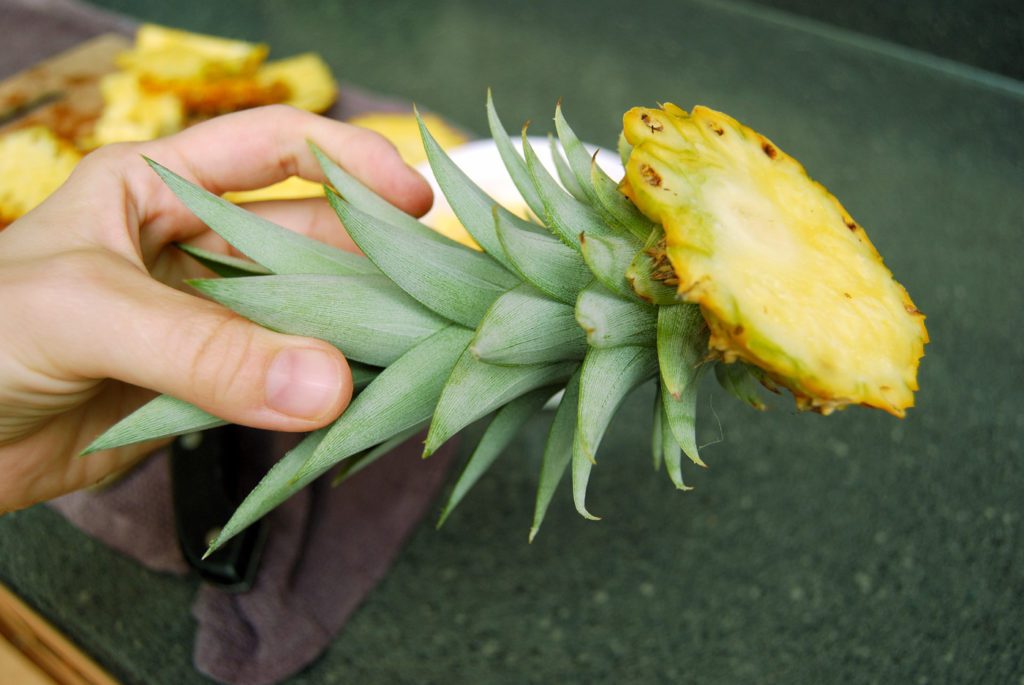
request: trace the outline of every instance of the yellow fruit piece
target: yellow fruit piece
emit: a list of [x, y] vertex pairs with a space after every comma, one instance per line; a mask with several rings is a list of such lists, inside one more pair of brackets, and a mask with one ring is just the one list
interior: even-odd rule
[[[322, 111], [333, 100], [331, 75], [324, 64], [316, 64], [316, 59], [303, 58], [294, 63], [275, 66], [264, 64], [269, 49], [265, 45], [187, 32], [150, 24], [139, 29], [133, 48], [118, 56], [117, 63], [122, 70], [135, 76], [144, 90], [156, 94], [171, 94], [179, 98], [189, 118], [201, 118], [258, 106], [294, 101], [298, 107], [307, 100], [315, 111]], [[299, 72], [289, 79], [289, 71]], [[262, 72], [269, 67], [270, 71], [265, 77]], [[306, 81], [311, 82], [307, 89], [303, 89]]]
[[698, 106], [689, 114], [670, 103], [661, 109], [634, 108], [624, 116], [624, 136], [633, 147], [621, 188], [646, 216], [664, 226], [667, 255], [678, 279], [678, 292], [684, 300], [700, 304], [711, 331], [710, 349], [727, 362], [743, 360], [763, 368], [771, 379], [793, 391], [799, 406], [826, 413], [853, 403], [880, 408], [900, 417], [913, 403], [918, 363], [928, 338], [921, 314], [885, 265], [862, 228], [824, 187], [808, 178], [802, 166], [766, 138], [724, 114]]
[[269, 62], [262, 66], [256, 73], [256, 82], [263, 88], [271, 92], [283, 87], [285, 97], [279, 102], [312, 112], [324, 112], [334, 103], [337, 96], [337, 85], [329, 68], [317, 54], [309, 53], [293, 57]]
[[[385, 136], [396, 146], [404, 161], [412, 167], [427, 160], [421, 139], [419, 129], [415, 116], [409, 113], [375, 112], [348, 119], [349, 123], [373, 130]], [[449, 149], [467, 141], [466, 136], [450, 125], [440, 117], [429, 113], [421, 115], [425, 125], [443, 149]]]
[[71, 144], [61, 140], [46, 126], [36, 125], [8, 132], [0, 137], [0, 226], [10, 223], [39, 204], [66, 180], [82, 156]]
[[475, 250], [482, 251], [482, 250], [453, 212], [449, 209], [448, 211], [439, 213], [430, 220], [426, 222], [429, 227], [435, 231], [451, 239]]
[[185, 125], [184, 106], [180, 98], [170, 93], [155, 93], [143, 89], [136, 75], [125, 72], [115, 72], [104, 77], [99, 85], [105, 105], [99, 118], [96, 122], [88, 147], [97, 147], [104, 144], [116, 142], [149, 140], [178, 131]]
[[153, 81], [204, 80], [234, 76], [252, 75], [265, 59], [269, 51], [266, 45], [194, 33], [146, 23], [138, 29], [132, 48], [118, 56], [117, 64], [122, 70], [134, 72], [142, 77]]
[[324, 195], [322, 185], [294, 176], [272, 185], [259, 189], [244, 191], [231, 191], [223, 194], [224, 199], [237, 204], [273, 200], [299, 199], [315, 197], [320, 197]]

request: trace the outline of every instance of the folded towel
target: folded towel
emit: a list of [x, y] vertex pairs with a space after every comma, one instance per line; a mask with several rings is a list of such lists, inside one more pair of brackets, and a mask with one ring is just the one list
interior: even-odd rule
[[[448, 447], [423, 461], [421, 440], [414, 438], [336, 487], [322, 477], [266, 516], [267, 534], [254, 582], [248, 592], [227, 592], [203, 582], [191, 611], [199, 623], [194, 655], [197, 669], [221, 682], [249, 685], [276, 683], [311, 663], [337, 634], [356, 607], [388, 569], [411, 530], [418, 524], [445, 478], [454, 447]], [[101, 491], [81, 491], [56, 499], [50, 504], [78, 528], [154, 570], [182, 574], [189, 570], [178, 547], [170, 485], [169, 450], [160, 450], [123, 480]], [[271, 449], [255, 450], [253, 459], [246, 461], [244, 479], [251, 480], [267, 470], [294, 440], [293, 435], [259, 432], [256, 437], [270, 442]]]

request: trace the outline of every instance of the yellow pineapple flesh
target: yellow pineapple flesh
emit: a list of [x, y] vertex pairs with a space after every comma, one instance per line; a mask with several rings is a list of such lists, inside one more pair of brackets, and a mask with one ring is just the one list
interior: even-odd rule
[[[426, 162], [427, 158], [422, 142], [419, 125], [415, 116], [406, 112], [382, 112], [374, 111], [347, 119], [348, 123], [378, 132], [390, 140], [396, 147], [405, 162], [412, 167]], [[421, 115], [422, 120], [443, 149], [449, 149], [467, 142], [467, 136], [442, 118], [434, 114], [426, 113]]]
[[690, 114], [669, 103], [660, 109], [634, 108], [624, 116], [624, 137], [632, 147], [621, 189], [647, 217], [665, 227], [665, 253], [674, 270], [681, 299], [699, 304], [709, 327], [711, 353], [728, 362], [742, 360], [763, 368], [770, 379], [792, 390], [800, 407], [826, 413], [853, 404], [879, 408], [901, 417], [913, 403], [918, 363], [928, 338], [923, 318], [902, 286], [895, 281], [862, 228], [824, 187], [809, 178], [801, 165], [766, 138], [724, 114], [698, 106]]
[[42, 125], [35, 125], [11, 131], [0, 136], [0, 227], [10, 223], [36, 206], [65, 181], [81, 158], [81, 154], [69, 143], [60, 139], [50, 128]]
[[153, 24], [144, 24], [137, 30], [133, 47], [119, 55], [116, 61], [121, 70], [142, 74], [153, 81], [204, 80], [251, 75], [264, 61], [269, 51], [266, 45], [194, 33]]

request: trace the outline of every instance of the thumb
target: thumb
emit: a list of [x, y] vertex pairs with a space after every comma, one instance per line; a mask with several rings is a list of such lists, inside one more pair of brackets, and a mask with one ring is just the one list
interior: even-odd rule
[[261, 428], [286, 431], [309, 431], [327, 424], [342, 412], [352, 397], [352, 378], [343, 353], [324, 341], [271, 332], [216, 304], [162, 285], [123, 261], [123, 269], [92, 270], [86, 279], [77, 278], [102, 290], [66, 299], [57, 337], [76, 330], [75, 340], [64, 340], [65, 350], [76, 349], [75, 354], [62, 357], [73, 361], [79, 371], [95, 378], [110, 377], [176, 397], [228, 421]]

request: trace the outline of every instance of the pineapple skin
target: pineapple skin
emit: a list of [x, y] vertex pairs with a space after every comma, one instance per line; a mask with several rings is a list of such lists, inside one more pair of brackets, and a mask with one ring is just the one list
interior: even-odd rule
[[620, 189], [649, 218], [665, 227], [665, 252], [678, 278], [678, 297], [700, 305], [710, 331], [710, 354], [727, 362], [741, 360], [761, 367], [772, 381], [793, 391], [798, 407], [825, 414], [855, 404], [882, 409], [900, 418], [914, 402], [917, 369], [928, 336], [922, 315], [888, 269], [862, 228], [825, 188], [808, 177], [802, 166], [768, 139], [727, 115], [699, 106], [690, 113], [668, 103], [660, 109], [637, 107], [624, 114], [624, 138], [633, 146]]

